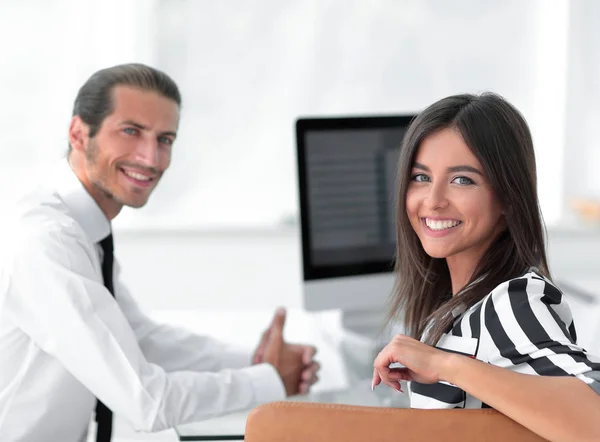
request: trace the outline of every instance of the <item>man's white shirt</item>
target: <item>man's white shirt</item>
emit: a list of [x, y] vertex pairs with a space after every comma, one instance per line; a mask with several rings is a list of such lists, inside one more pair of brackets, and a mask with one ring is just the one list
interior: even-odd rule
[[226, 413], [250, 408], [261, 403], [284, 399], [285, 393], [280, 377], [270, 364], [250, 365], [250, 355], [236, 352], [213, 338], [198, 336], [181, 329], [155, 323], [143, 313], [119, 278], [118, 239], [115, 245], [114, 281], [115, 299], [103, 285], [99, 241], [110, 233], [110, 223], [64, 159], [42, 183], [20, 200], [13, 210], [7, 208], [0, 244], [0, 442], [54, 440], [64, 442], [77, 442], [85, 439], [97, 398], [139, 431], [156, 431]]

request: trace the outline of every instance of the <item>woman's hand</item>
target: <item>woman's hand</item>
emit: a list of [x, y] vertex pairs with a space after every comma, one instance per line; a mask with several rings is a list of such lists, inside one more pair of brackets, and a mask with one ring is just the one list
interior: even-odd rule
[[[415, 381], [420, 383], [431, 384], [444, 380], [442, 374], [449, 358], [453, 355], [420, 342], [412, 338], [402, 335], [396, 335], [387, 346], [383, 348], [375, 360], [372, 387], [373, 388], [382, 382], [398, 391], [402, 391], [399, 381], [404, 380]], [[404, 367], [396, 368], [388, 367], [395, 363], [400, 364]]]

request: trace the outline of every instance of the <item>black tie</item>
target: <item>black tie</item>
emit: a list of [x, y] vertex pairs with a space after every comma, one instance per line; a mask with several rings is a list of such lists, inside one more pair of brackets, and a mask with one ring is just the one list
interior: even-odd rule
[[[96, 438], [96, 442], [110, 442], [112, 433], [112, 411], [99, 400], [97, 400], [96, 411], [97, 433]], [[114, 291], [112, 274], [113, 270], [113, 239], [112, 234], [110, 234], [100, 242], [103, 252], [102, 274], [105, 287], [107, 288], [114, 297]]]

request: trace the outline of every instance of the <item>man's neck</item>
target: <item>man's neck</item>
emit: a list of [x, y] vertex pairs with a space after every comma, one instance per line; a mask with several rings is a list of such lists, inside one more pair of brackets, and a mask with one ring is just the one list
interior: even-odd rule
[[67, 158], [69, 165], [76, 176], [90, 195], [94, 199], [109, 221], [112, 221], [120, 212], [123, 206], [117, 202], [100, 187], [94, 184], [89, 178], [82, 161], [78, 156], [77, 152], [71, 151]]

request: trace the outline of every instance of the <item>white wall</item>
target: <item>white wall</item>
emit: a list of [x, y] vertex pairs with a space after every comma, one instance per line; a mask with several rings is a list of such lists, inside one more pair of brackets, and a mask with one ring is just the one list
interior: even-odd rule
[[300, 246], [298, 234], [294, 228], [274, 230], [219, 231], [144, 231], [140, 233], [133, 231], [115, 231], [116, 255], [123, 267], [123, 276], [138, 299], [150, 309], [252, 309], [259, 309], [279, 306], [301, 307], [300, 282]]
[[[8, 43], [0, 48], [4, 62], [0, 75], [0, 129], [3, 134], [0, 168], [0, 204], [12, 200], [13, 190], [30, 180], [32, 166], [42, 167], [65, 152], [72, 104], [79, 87], [94, 71], [115, 64], [134, 61], [148, 63], [168, 72], [179, 83], [183, 96], [182, 120], [171, 167], [144, 212], [125, 210], [115, 222], [115, 226], [150, 228], [273, 226], [297, 214], [293, 120], [302, 115], [413, 113], [446, 95], [464, 92], [496, 91], [511, 100], [530, 122], [538, 153], [541, 204], [547, 221], [554, 222], [562, 215], [563, 176], [576, 169], [562, 170], [564, 139], [575, 140], [582, 127], [565, 122], [565, 104], [569, 101], [569, 117], [597, 119], [597, 106], [572, 104], [571, 94], [580, 101], [577, 75], [598, 68], [593, 62], [575, 63], [593, 58], [598, 42], [591, 19], [582, 28], [576, 17], [594, 15], [593, 0], [523, 0], [372, 0], [368, 2], [340, 0], [307, 0], [292, 3], [273, 0], [216, 2], [209, 0], [3, 0], [0, 4], [0, 38]], [[583, 90], [590, 96], [599, 89], [589, 80]], [[575, 26], [569, 27], [572, 8]], [[575, 61], [567, 71], [566, 60]], [[598, 156], [588, 153], [589, 161]]]
[[126, 211], [115, 222], [122, 226], [170, 228], [272, 226], [297, 213], [296, 173], [293, 124], [298, 116], [354, 114], [413, 113], [449, 94], [493, 90], [512, 101], [530, 122], [537, 149], [546, 155], [538, 155], [540, 198], [546, 221], [555, 222], [562, 216], [562, 160], [568, 45], [569, 1], [473, 0], [376, 0], [366, 1], [328, 0], [231, 2], [155, 0], [156, 5], [155, 64], [171, 74], [181, 87], [184, 102], [181, 124], [174, 152], [174, 163], [144, 212]]
[[593, 0], [572, 0], [570, 10], [568, 72], [568, 91], [565, 111], [566, 121], [566, 137], [563, 168], [564, 168], [564, 191], [567, 202], [571, 199], [585, 197], [600, 200], [600, 175], [597, 168], [600, 163], [600, 138], [598, 128], [600, 117], [600, 29], [597, 22], [600, 15], [600, 2]]

